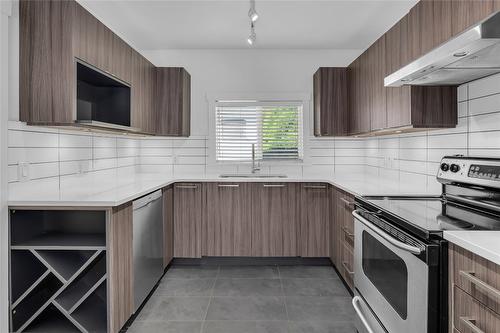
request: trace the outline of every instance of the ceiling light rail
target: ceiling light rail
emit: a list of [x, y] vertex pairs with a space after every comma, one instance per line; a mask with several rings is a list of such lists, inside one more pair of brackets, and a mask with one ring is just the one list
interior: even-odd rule
[[250, 8], [248, 14], [248, 16], [250, 20], [250, 34], [247, 39], [247, 43], [251, 46], [255, 44], [256, 40], [255, 26], [255, 22], [258, 20], [259, 16], [255, 8], [255, 0], [250, 0]]

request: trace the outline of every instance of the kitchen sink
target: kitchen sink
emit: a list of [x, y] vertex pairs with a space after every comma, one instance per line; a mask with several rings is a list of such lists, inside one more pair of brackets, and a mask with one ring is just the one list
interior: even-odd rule
[[279, 174], [253, 174], [249, 173], [251, 174], [222, 174], [218, 177], [223, 178], [287, 178], [287, 175]]

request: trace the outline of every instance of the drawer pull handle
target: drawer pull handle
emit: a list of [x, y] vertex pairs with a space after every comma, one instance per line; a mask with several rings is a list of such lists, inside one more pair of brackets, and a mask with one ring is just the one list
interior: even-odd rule
[[346, 270], [349, 275], [354, 275], [354, 271], [349, 270], [349, 269], [346, 262], [342, 262], [342, 265], [345, 270]]
[[348, 237], [353, 238], [354, 238], [354, 234], [349, 231], [346, 227], [342, 227], [342, 230]]
[[477, 333], [485, 333], [484, 331], [479, 328], [475, 325], [476, 319], [468, 317], [460, 317], [460, 319], [472, 332]]
[[176, 185], [176, 188], [181, 189], [196, 189], [199, 187], [196, 185]]
[[500, 298], [500, 291], [492, 286], [491, 286], [480, 279], [476, 277], [474, 272], [460, 271], [459, 272], [460, 275], [468, 280], [477, 287], [485, 291], [494, 295], [495, 296]]
[[218, 184], [218, 187], [236, 188], [240, 187], [239, 186], [239, 184]]
[[285, 184], [263, 184], [263, 187], [268, 188], [280, 188], [285, 187]]
[[304, 188], [309, 189], [326, 189], [326, 186], [324, 185], [304, 185]]
[[340, 198], [341, 201], [348, 206], [354, 207], [355, 205], [355, 203], [344, 198]]

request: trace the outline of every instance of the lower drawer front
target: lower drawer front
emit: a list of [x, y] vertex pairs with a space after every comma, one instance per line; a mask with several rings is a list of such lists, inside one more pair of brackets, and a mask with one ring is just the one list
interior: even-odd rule
[[500, 266], [453, 244], [450, 249], [453, 259], [453, 280], [455, 284], [495, 312], [500, 313]]
[[500, 332], [500, 316], [492, 311], [465, 292], [456, 286], [454, 286], [454, 326], [460, 333], [496, 333]]
[[341, 268], [341, 272], [345, 280], [351, 289], [353, 289], [354, 285], [353, 281], [354, 277], [353, 267], [354, 265], [354, 259], [352, 250], [351, 249], [350, 250], [348, 245], [344, 243], [342, 245]]

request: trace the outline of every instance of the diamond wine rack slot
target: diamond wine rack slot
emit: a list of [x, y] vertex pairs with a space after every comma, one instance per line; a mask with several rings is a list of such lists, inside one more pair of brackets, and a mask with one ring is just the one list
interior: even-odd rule
[[11, 235], [10, 250], [10, 274], [11, 278], [10, 289], [10, 303], [11, 309], [10, 328], [11, 332], [107, 332], [107, 288], [105, 214], [101, 211], [64, 211], [10, 210], [10, 231]]

